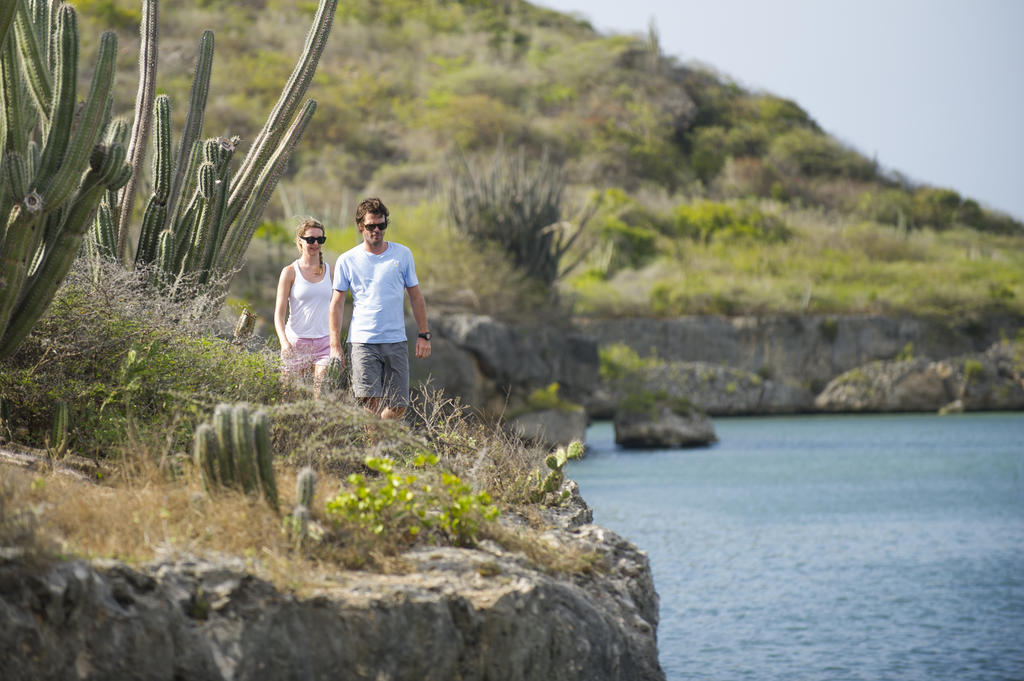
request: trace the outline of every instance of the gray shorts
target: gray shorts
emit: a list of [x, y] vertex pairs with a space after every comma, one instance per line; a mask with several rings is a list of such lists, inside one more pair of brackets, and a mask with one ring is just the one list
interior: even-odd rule
[[386, 406], [403, 407], [409, 405], [409, 381], [410, 375], [407, 341], [377, 344], [350, 343], [351, 382], [354, 394], [358, 398], [382, 397]]

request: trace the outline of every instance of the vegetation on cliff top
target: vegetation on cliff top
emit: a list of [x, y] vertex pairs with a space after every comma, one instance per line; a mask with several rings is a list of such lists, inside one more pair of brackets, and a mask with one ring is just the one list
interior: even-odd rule
[[[543, 155], [565, 169], [564, 220], [599, 195], [602, 207], [566, 259], [581, 262], [558, 285], [581, 313], [593, 315], [791, 312], [959, 313], [967, 310], [1024, 313], [1021, 224], [950, 189], [920, 186], [828, 136], [797, 103], [742, 87], [702, 65], [683, 64], [661, 53], [656, 30], [644, 36], [602, 35], [580, 20], [518, 1], [343, 2], [310, 94], [322, 103], [295, 156], [243, 276], [236, 279], [235, 294], [269, 313], [274, 271], [290, 253], [274, 250], [298, 214], [313, 213], [327, 223], [334, 255], [347, 247], [335, 229], [351, 229], [348, 214], [359, 196], [372, 192], [387, 197], [396, 214], [394, 238], [415, 248], [424, 288], [435, 305], [508, 315], [539, 304], [536, 282], [515, 269], [514, 258], [445, 230], [448, 212], [439, 191], [457, 154], [488, 157], [499, 144], [538, 163]], [[174, 101], [186, 101], [194, 43], [203, 27], [218, 31], [218, 56], [207, 115], [211, 131], [257, 130], [293, 60], [288, 51], [307, 25], [314, 3], [208, 0], [189, 7], [164, 7], [160, 82]], [[134, 0], [92, 0], [77, 3], [101, 28], [116, 22], [123, 44], [135, 43]], [[128, 83], [135, 75], [124, 69], [119, 77]], [[184, 110], [171, 112], [179, 127]]]
[[[543, 493], [546, 451], [528, 446], [494, 425], [472, 418], [457, 402], [438, 395], [417, 394], [410, 419], [399, 423], [372, 418], [343, 391], [324, 399], [311, 399], [306, 388], [281, 377], [277, 356], [258, 338], [233, 343], [200, 289], [186, 304], [155, 293], [139, 296], [147, 281], [146, 272], [128, 272], [114, 263], [78, 262], [41, 324], [0, 372], [0, 445], [37, 456], [34, 474], [1, 462], [4, 483], [0, 491], [0, 544], [39, 558], [61, 554], [145, 562], [165, 550], [244, 556], [257, 571], [293, 587], [309, 581], [320, 568], [402, 569], [396, 557], [412, 545], [473, 545], [485, 538], [526, 555], [541, 569], [557, 571], [590, 570], [595, 557], [556, 549], [537, 536], [542, 506], [562, 503], [565, 498]], [[193, 457], [193, 436], [223, 402], [244, 402], [267, 413], [278, 503], [271, 504], [230, 484], [215, 488]], [[307, 529], [299, 534], [289, 512], [301, 497], [295, 483], [301, 467], [316, 471], [316, 497], [305, 501]], [[57, 405], [66, 405], [67, 438], [58, 449], [47, 433]], [[500, 513], [510, 511], [526, 521], [521, 525], [496, 522]]]

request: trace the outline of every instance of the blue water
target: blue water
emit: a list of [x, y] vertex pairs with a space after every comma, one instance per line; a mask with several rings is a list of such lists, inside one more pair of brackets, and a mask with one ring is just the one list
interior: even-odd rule
[[667, 679], [845, 680], [937, 680], [976, 681], [1024, 679], [1024, 414], [972, 414], [942, 417], [925, 415], [715, 419], [719, 444], [697, 450], [627, 451], [615, 447], [611, 424], [598, 422], [587, 431], [589, 455], [568, 470], [595, 513], [595, 521], [630, 538], [649, 554], [660, 600], [659, 651]]

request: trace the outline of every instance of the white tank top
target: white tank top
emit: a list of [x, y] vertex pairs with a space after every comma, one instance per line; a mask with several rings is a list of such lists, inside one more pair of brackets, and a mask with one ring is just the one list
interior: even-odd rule
[[332, 294], [332, 287], [330, 269], [325, 262], [323, 278], [318, 282], [313, 283], [304, 278], [297, 259], [293, 264], [295, 276], [289, 295], [289, 313], [286, 325], [286, 335], [290, 341], [300, 338], [320, 338], [329, 335], [329, 306]]

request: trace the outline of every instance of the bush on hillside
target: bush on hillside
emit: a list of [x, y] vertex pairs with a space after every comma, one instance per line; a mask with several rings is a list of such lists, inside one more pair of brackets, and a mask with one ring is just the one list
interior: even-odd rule
[[836, 176], [857, 180], [868, 180], [876, 178], [878, 174], [877, 163], [864, 157], [855, 151], [846, 148], [831, 138], [807, 129], [797, 128], [777, 136], [770, 145], [769, 158], [776, 166], [794, 174], [801, 174], [814, 177], [819, 176], [832, 177]]
[[742, 239], [768, 243], [783, 242], [789, 239], [790, 231], [782, 220], [750, 203], [741, 203], [737, 205], [707, 201], [699, 201], [692, 204], [682, 204], [675, 210], [674, 225], [676, 234], [706, 244], [714, 240], [723, 241]]

